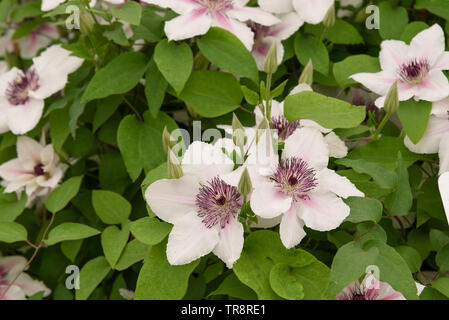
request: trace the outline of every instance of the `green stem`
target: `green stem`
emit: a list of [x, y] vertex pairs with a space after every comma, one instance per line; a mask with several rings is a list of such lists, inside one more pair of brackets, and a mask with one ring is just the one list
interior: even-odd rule
[[272, 128], [271, 110], [272, 106], [271, 92], [272, 74], [270, 73], [268, 74], [267, 74], [266, 93], [266, 115], [265, 113], [270, 128]]
[[377, 140], [384, 127], [388, 121], [392, 113], [391, 112], [387, 112], [376, 131], [373, 135], [373, 140]]

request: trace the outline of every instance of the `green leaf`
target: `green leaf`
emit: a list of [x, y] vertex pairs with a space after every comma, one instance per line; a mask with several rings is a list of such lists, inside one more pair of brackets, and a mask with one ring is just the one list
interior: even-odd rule
[[55, 213], [65, 208], [72, 199], [78, 194], [83, 177], [79, 176], [77, 177], [73, 177], [66, 181], [61, 185], [52, 191], [48, 197], [46, 201], [46, 207], [50, 212]]
[[101, 237], [101, 241], [103, 249], [104, 254], [106, 259], [112, 268], [114, 268], [122, 253], [127, 243], [129, 236], [129, 229], [127, 226], [123, 226], [121, 230], [116, 226], [108, 226], [102, 233]]
[[1, 242], [12, 243], [16, 242], [25, 241], [27, 240], [27, 231], [23, 225], [13, 222], [1, 221], [0, 224], [0, 240]]
[[274, 266], [271, 270], [270, 275], [270, 283], [273, 290], [281, 297], [290, 300], [300, 300], [304, 298], [303, 287], [297, 278], [295, 277], [294, 268], [284, 263], [279, 263]]
[[45, 242], [48, 245], [53, 245], [57, 243], [62, 241], [73, 240], [78, 240], [88, 238], [96, 235], [101, 232], [89, 226], [83, 224], [77, 223], [67, 222], [58, 225], [52, 229], [51, 229]]
[[61, 244], [61, 250], [66, 257], [73, 263], [75, 262], [76, 257], [78, 254], [80, 250], [83, 243], [82, 239], [78, 240], [73, 240], [63, 241]]
[[166, 241], [152, 248], [139, 274], [134, 300], [175, 300], [183, 298], [187, 291], [189, 276], [198, 265], [200, 261], [199, 259], [186, 265], [173, 266], [168, 263], [166, 256]]
[[373, 57], [363, 54], [358, 55], [352, 55], [339, 62], [333, 64], [333, 72], [335, 79], [340, 87], [343, 88], [356, 84], [357, 82], [349, 77], [354, 74], [364, 72], [372, 73], [379, 72], [380, 68], [379, 60], [377, 57]]
[[126, 2], [120, 9], [118, 8], [112, 8], [110, 11], [111, 15], [112, 15], [118, 19], [121, 20], [128, 22], [133, 25], [139, 25], [140, 23], [141, 18], [142, 14], [142, 8], [140, 4], [135, 2]]
[[380, 281], [387, 282], [396, 290], [402, 293], [408, 300], [417, 299], [415, 282], [407, 264], [401, 256], [392, 248], [383, 242], [376, 240], [367, 241], [361, 248], [356, 242], [350, 242], [339, 249], [333, 260], [331, 269], [330, 282], [327, 293], [332, 296], [336, 295], [346, 286], [365, 275], [368, 266], [377, 266], [379, 270]]
[[0, 22], [5, 22], [9, 15], [10, 10], [12, 7], [13, 1], [16, 1], [14, 0], [4, 0], [0, 2]]
[[343, 201], [350, 207], [350, 214], [345, 220], [353, 223], [357, 223], [367, 221], [379, 222], [382, 216], [383, 207], [381, 202], [376, 199], [365, 198], [359, 197], [349, 197]]
[[398, 164], [396, 172], [398, 179], [398, 183], [394, 192], [387, 196], [384, 202], [390, 216], [403, 216], [409, 214], [411, 208], [413, 203], [413, 197], [409, 181], [408, 171], [403, 161], [401, 153], [399, 151], [398, 160]]
[[135, 115], [129, 115], [122, 120], [118, 129], [117, 136], [117, 140], [127, 171], [134, 182], [139, 176], [142, 170], [148, 171], [156, 167], [167, 160], [163, 147], [162, 140], [162, 133], [165, 126], [167, 126], [168, 131], [171, 132], [177, 128], [175, 121], [165, 113], [159, 112], [157, 118], [152, 117], [149, 111], [144, 114], [144, 122], [139, 121]]
[[150, 111], [153, 116], [157, 116], [160, 109], [164, 100], [165, 94], [168, 84], [156, 65], [154, 61], [155, 60], [151, 60], [145, 76], [146, 81], [145, 90], [145, 94]]
[[142, 52], [129, 52], [120, 55], [112, 60], [95, 74], [89, 83], [82, 97], [82, 103], [86, 103], [91, 100], [104, 98], [114, 94], [122, 94], [128, 92], [136, 86], [145, 73], [147, 65], [147, 58]]
[[128, 46], [129, 42], [123, 30], [123, 26], [122, 24], [118, 22], [114, 22], [113, 24], [108, 27], [108, 29], [103, 32], [103, 34], [107, 39], [112, 41], [122, 46]]
[[329, 70], [329, 57], [328, 52], [326, 48], [322, 42], [316, 37], [311, 35], [305, 35], [298, 33], [295, 39], [295, 52], [298, 59], [302, 65], [306, 66], [308, 62], [311, 58], [313, 64], [314, 70], [318, 71], [324, 75], [327, 75]]
[[104, 99], [99, 100], [96, 102], [97, 106], [93, 122], [93, 132], [97, 131], [97, 129], [101, 126], [112, 116], [123, 101], [123, 96], [110, 96]]
[[162, 222], [155, 218], [146, 217], [135, 221], [131, 222], [130, 229], [133, 235], [141, 242], [148, 245], [155, 245], [161, 242], [168, 235], [171, 230], [172, 226], [168, 223]]
[[135, 239], [127, 244], [120, 257], [115, 267], [116, 270], [121, 271], [127, 269], [134, 264], [142, 260], [147, 257], [151, 246], [146, 245], [142, 243]]
[[205, 117], [217, 117], [228, 113], [238, 108], [242, 100], [243, 96], [238, 81], [230, 74], [212, 71], [194, 71], [179, 97], [193, 108], [195, 112]]
[[290, 95], [285, 99], [285, 117], [290, 121], [305, 119], [313, 120], [322, 126], [329, 129], [340, 128], [352, 128], [357, 126], [364, 120], [366, 115], [364, 107], [354, 106], [344, 101], [329, 97], [313, 92], [301, 92], [296, 94]]
[[213, 27], [203, 36], [197, 40], [197, 44], [203, 55], [216, 66], [229, 72], [237, 74], [250, 79], [257, 85], [259, 82], [259, 71], [252, 55], [239, 39], [232, 33], [224, 29]]
[[193, 55], [189, 46], [185, 43], [177, 44], [174, 42], [168, 42], [168, 40], [161, 40], [155, 48], [153, 59], [161, 73], [167, 81], [175, 90], [179, 94], [183, 89], [192, 72], [193, 64]]
[[430, 242], [433, 250], [437, 251], [437, 252], [441, 250], [442, 248], [448, 244], [449, 244], [449, 237], [447, 233], [436, 229], [432, 229], [429, 234]]
[[447, 244], [439, 250], [438, 251], [436, 257], [436, 261], [437, 265], [441, 268], [439, 269], [444, 272], [449, 270], [449, 244]]
[[30, 18], [40, 16], [42, 12], [41, 13], [40, 6], [40, 2], [29, 2], [20, 5], [16, 7], [15, 8], [11, 13], [10, 18], [11, 22], [21, 22], [26, 18]]
[[416, 144], [420, 141], [424, 134], [426, 130], [428, 123], [430, 114], [432, 107], [432, 103], [424, 100], [416, 101], [413, 98], [406, 101], [401, 101], [399, 105], [398, 114], [400, 120], [407, 135], [414, 144]]
[[344, 158], [336, 160], [336, 163], [344, 166], [353, 168], [356, 172], [360, 173], [364, 173], [370, 175], [379, 186], [383, 188], [389, 189], [395, 187], [397, 184], [398, 178], [396, 174], [381, 164], [376, 163], [372, 162], [368, 162], [362, 159], [353, 160], [351, 159]]
[[410, 23], [409, 23], [404, 30], [400, 38], [400, 40], [406, 42], [407, 44], [410, 43], [413, 38], [420, 32], [430, 27], [425, 22], [419, 21], [415, 21]]
[[418, 9], [425, 9], [434, 14], [441, 17], [446, 19], [449, 20], [449, 7], [446, 0], [417, 0], [415, 4], [415, 8]]
[[209, 296], [216, 295], [227, 295], [231, 297], [240, 299], [245, 300], [257, 300], [257, 295], [253, 290], [242, 283], [239, 280], [234, 273], [232, 273], [226, 277], [216, 290], [209, 294]]
[[70, 133], [70, 129], [68, 125], [69, 120], [69, 116], [68, 109], [59, 109], [61, 110], [56, 110], [50, 114], [49, 118], [50, 128], [50, 136], [55, 150], [60, 151], [63, 145], [67, 139]]
[[409, 267], [409, 268], [412, 273], [415, 273], [419, 271], [421, 267], [422, 262], [421, 257], [417, 250], [411, 247], [407, 246], [398, 246], [394, 248], [402, 257]]
[[324, 298], [324, 292], [328, 283], [329, 269], [312, 255], [305, 251], [300, 249], [286, 249], [280, 241], [279, 234], [272, 231], [264, 230], [251, 233], [245, 240], [244, 248], [240, 257], [233, 267], [235, 273], [241, 282], [254, 290], [257, 294], [259, 299], [279, 299], [280, 297], [272, 288], [270, 284], [270, 273], [273, 267], [279, 263], [285, 263], [295, 268], [295, 277], [301, 277], [300, 281], [304, 289], [304, 299], [317, 299]]
[[408, 23], [408, 17], [407, 10], [402, 7], [398, 7], [392, 8], [392, 4], [388, 1], [385, 1], [379, 4], [380, 16], [380, 28], [379, 32], [381, 37], [384, 39], [400, 39], [401, 35], [405, 28]]
[[136, 26], [131, 26], [134, 33], [133, 38], [135, 40], [142, 39], [149, 43], [153, 43], [157, 42], [162, 39], [164, 32], [164, 17], [161, 17], [155, 9], [155, 7], [149, 6], [143, 9], [140, 25]]
[[431, 281], [432, 286], [437, 290], [444, 295], [449, 298], [449, 278], [441, 277], [439, 279], [435, 281]]
[[[331, 28], [324, 31], [324, 37], [330, 41], [336, 44], [345, 44], [347, 45], [360, 44], [364, 42], [363, 38], [355, 27], [351, 24], [345, 21], [340, 19], [336, 19], [335, 24]], [[325, 26], [319, 25], [320, 29], [324, 29]]]
[[20, 199], [21, 200], [17, 199], [17, 195], [14, 193], [4, 193], [4, 189], [0, 189], [0, 221], [14, 221], [24, 210], [28, 199], [27, 194], [23, 192]]
[[17, 40], [26, 36], [30, 34], [35, 28], [41, 24], [41, 21], [37, 20], [30, 20], [32, 21], [27, 21], [22, 23], [16, 30], [12, 36], [11, 40]]
[[76, 300], [86, 300], [100, 283], [102, 282], [107, 275], [111, 269], [105, 257], [101, 256], [88, 261], [81, 270], [79, 275], [80, 287], [76, 292]]
[[92, 204], [97, 214], [104, 223], [109, 224], [118, 224], [126, 222], [131, 212], [132, 207], [130, 203], [124, 198], [120, 195], [114, 192], [105, 190], [94, 190], [92, 193]]

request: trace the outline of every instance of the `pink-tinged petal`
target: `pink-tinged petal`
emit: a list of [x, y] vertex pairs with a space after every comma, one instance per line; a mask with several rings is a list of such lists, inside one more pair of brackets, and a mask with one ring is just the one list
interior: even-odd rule
[[24, 177], [29, 178], [30, 174], [30, 171], [23, 168], [22, 163], [18, 160], [20, 159], [12, 159], [0, 165], [0, 176], [3, 180], [8, 181], [22, 181], [27, 179], [23, 179]]
[[292, 0], [258, 0], [259, 5], [263, 10], [277, 14], [284, 13], [289, 13], [293, 11]]
[[62, 3], [66, 1], [67, 0], [42, 0], [41, 9], [43, 11], [49, 11], [54, 9], [60, 5]]
[[251, 208], [255, 214], [263, 218], [270, 219], [278, 216], [288, 211], [292, 203], [292, 198], [287, 196], [277, 189], [274, 183], [264, 183], [256, 186], [251, 196], [251, 200], [250, 202]]
[[380, 283], [380, 287], [379, 289], [374, 291], [375, 295], [372, 300], [406, 300], [404, 296], [399, 292], [394, 290], [388, 283], [384, 282], [378, 282]]
[[191, 11], [202, 7], [199, 5], [198, 1], [192, 0], [142, 0], [142, 2], [150, 4], [156, 5], [163, 8], [169, 8], [179, 14], [185, 14], [191, 12]]
[[420, 32], [411, 40], [410, 47], [410, 51], [414, 58], [425, 58], [429, 63], [432, 69], [438, 61], [444, 52], [445, 48], [445, 40], [444, 33], [442, 29], [438, 24], [434, 24], [433, 26]]
[[327, 167], [329, 156], [329, 150], [325, 141], [319, 130], [307, 127], [303, 127], [296, 130], [291, 136], [286, 139], [282, 156], [283, 159], [295, 157], [300, 158], [308, 163], [308, 165], [316, 170], [320, 170]]
[[71, 55], [71, 52], [61, 47], [61, 45], [53, 45], [41, 53], [39, 57], [33, 59], [33, 66], [39, 78], [39, 88], [34, 91], [30, 91], [30, 96], [39, 99], [44, 99], [63, 89], [67, 83], [68, 79], [68, 75], [77, 70], [83, 64], [83, 59]]
[[40, 153], [40, 163], [44, 165], [43, 169], [45, 170], [49, 170], [53, 165], [59, 161], [59, 157], [55, 154], [54, 149], [52, 144], [51, 144], [42, 148], [41, 152]]
[[167, 251], [167, 257], [170, 264], [175, 265], [180, 265], [187, 264], [211, 252], [217, 245], [219, 241], [219, 232], [218, 225], [208, 229], [197, 215], [195, 211], [192, 211], [185, 215], [175, 223], [168, 238]]
[[441, 197], [444, 207], [448, 223], [449, 223], [449, 172], [445, 172], [440, 176], [438, 181], [439, 189]]
[[10, 129], [14, 134], [19, 135], [24, 134], [34, 129], [39, 122], [42, 116], [44, 105], [44, 100], [38, 99], [30, 98], [25, 104], [16, 106], [13, 108], [8, 108], [7, 115], [7, 119], [8, 125]]
[[18, 44], [20, 51], [20, 56], [25, 59], [30, 59], [36, 56], [37, 52], [41, 49], [46, 47], [51, 44], [51, 42], [59, 37], [59, 32], [58, 34], [57, 28], [49, 24], [43, 24], [35, 29], [26, 37], [21, 38], [18, 40]]
[[24, 293], [28, 296], [31, 296], [40, 292], [44, 292], [43, 296], [45, 297], [49, 295], [50, 295], [51, 291], [50, 289], [46, 287], [44, 283], [42, 281], [34, 280], [27, 274], [26, 273], [22, 273], [17, 279], [14, 283], [16, 285], [22, 289]]
[[182, 40], [205, 34], [210, 29], [211, 25], [211, 19], [207, 12], [206, 8], [195, 10], [190, 12], [179, 16], [165, 23], [164, 30], [169, 40]]
[[293, 12], [279, 16], [281, 23], [271, 26], [269, 30], [268, 35], [274, 37], [279, 40], [286, 40], [296, 32], [304, 23], [296, 12]]
[[449, 96], [449, 82], [443, 72], [438, 70], [431, 70], [426, 78], [422, 83], [418, 85], [416, 90], [415, 97], [420, 100], [433, 101], [431, 102], [441, 100]]
[[182, 167], [185, 175], [197, 176], [204, 183], [215, 177], [215, 176], [232, 172], [234, 165], [233, 161], [217, 146], [198, 141], [194, 141], [187, 149], [182, 160]]
[[[6, 96], [6, 92], [8, 88], [10, 83], [14, 81], [18, 76], [22, 76], [23, 72], [19, 69], [15, 67], [14, 67], [7, 72], [2, 74], [0, 74], [0, 97], [4, 97]], [[4, 102], [2, 101], [0, 105], [3, 107]], [[0, 117], [4, 114], [2, 113], [1, 115], [0, 113]]]
[[145, 198], [151, 209], [157, 216], [163, 220], [173, 224], [189, 212], [196, 209], [196, 196], [200, 187], [199, 181], [196, 177], [184, 176], [179, 179], [165, 179], [159, 180], [151, 184], [147, 189], [145, 193]]
[[449, 120], [445, 119], [438, 118], [434, 116], [430, 116], [427, 128], [422, 138], [417, 144], [413, 144], [407, 136], [404, 141], [405, 146], [411, 151], [416, 153], [423, 154], [430, 154], [437, 153], [439, 149], [440, 142], [442, 138], [445, 134], [449, 132]]
[[223, 261], [229, 269], [232, 269], [233, 264], [238, 260], [241, 254], [243, 248], [244, 238], [244, 233], [243, 226], [236, 217], [222, 229], [220, 231], [219, 237], [220, 237], [219, 241], [216, 247], [214, 248], [213, 253]]
[[226, 13], [230, 18], [239, 20], [243, 22], [252, 21], [265, 26], [271, 26], [277, 24], [281, 22], [281, 20], [275, 16], [258, 8], [252, 7], [246, 7], [235, 6], [226, 12]]
[[27, 261], [23, 256], [8, 256], [4, 257], [0, 257], [0, 268], [4, 270], [7, 274], [3, 277], [5, 281], [11, 281], [23, 270], [26, 265]]
[[65, 171], [60, 168], [57, 168], [51, 172], [51, 177], [47, 179], [45, 176], [40, 176], [36, 178], [36, 182], [39, 186], [53, 189], [57, 187], [63, 176]]
[[440, 142], [439, 149], [439, 161], [440, 159], [439, 166], [439, 173], [441, 174], [445, 172], [449, 171], [449, 132], [442, 137], [442, 138]]
[[338, 158], [342, 158], [346, 156], [348, 152], [348, 149], [344, 141], [339, 138], [334, 132], [331, 132], [325, 136], [324, 139], [328, 147], [330, 157]]
[[377, 94], [382, 95], [386, 95], [391, 87], [397, 79], [395, 75], [389, 72], [382, 71], [377, 73], [357, 73], [349, 77], [360, 83], [367, 88]]
[[301, 240], [307, 235], [303, 228], [303, 224], [300, 220], [297, 215], [297, 209], [293, 203], [289, 210], [285, 213], [283, 215], [280, 225], [280, 230], [279, 230], [281, 241], [286, 248], [289, 249], [294, 247], [301, 242]]
[[437, 61], [433, 67], [433, 69], [440, 70], [449, 70], [449, 52], [444, 52], [441, 56]]
[[360, 287], [360, 285], [358, 281], [354, 281], [343, 289], [341, 292], [336, 295], [336, 298], [339, 300], [352, 300], [352, 298], [354, 295], [354, 293], [358, 291]]
[[322, 189], [330, 191], [336, 194], [341, 197], [346, 198], [351, 196], [360, 197], [364, 197], [364, 194], [356, 188], [354, 184], [348, 179], [345, 177], [341, 176], [334, 171], [326, 168], [317, 173], [318, 187]]
[[317, 24], [323, 21], [326, 14], [330, 8], [334, 3], [334, 0], [318, 0], [320, 1], [312, 0], [293, 0], [293, 6], [302, 19], [306, 22], [312, 24]]
[[220, 12], [215, 12], [212, 16], [212, 25], [218, 27], [225, 29], [234, 34], [245, 46], [250, 52], [252, 48], [254, 43], [254, 34], [251, 30], [246, 24], [241, 22], [234, 19], [231, 19], [227, 16]]
[[448, 119], [449, 109], [449, 98], [445, 98], [445, 99], [440, 100], [432, 103], [432, 107], [431, 114], [440, 118]]
[[379, 54], [379, 58], [382, 70], [390, 72], [390, 74], [395, 74], [401, 65], [407, 62], [410, 57], [408, 57], [409, 47], [405, 42], [397, 40], [386, 40], [381, 43], [381, 50]]
[[[25, 294], [21, 288], [15, 285], [12, 285], [6, 292], [7, 287], [8, 289], [8, 285], [0, 285], [0, 300], [26, 300], [26, 298]], [[5, 292], [6, 290], [5, 296], [2, 294]]]
[[26, 136], [20, 136], [17, 140], [17, 151], [18, 157], [25, 168], [33, 170], [35, 165], [39, 164], [41, 161], [41, 154], [45, 148], [41, 144], [34, 140]]
[[281, 64], [284, 56], [284, 49], [282, 43], [273, 37], [266, 37], [261, 41], [259, 42], [253, 47], [252, 54], [256, 62], [257, 66], [260, 71], [264, 71], [264, 67], [267, 56], [270, 49], [274, 42], [278, 43], [277, 44], [277, 62], [279, 66]]
[[[254, 141], [251, 145], [248, 151], [248, 157], [246, 161], [247, 167], [253, 167], [255, 171], [253, 172], [259, 175], [265, 176], [269, 175], [276, 169], [279, 162], [277, 150], [274, 149], [273, 140], [271, 134], [271, 130], [260, 130], [257, 132], [258, 136], [258, 140], [254, 138]], [[249, 174], [252, 174], [251, 170]]]
[[327, 191], [317, 190], [316, 192], [310, 193], [308, 198], [300, 201], [299, 205], [298, 215], [304, 222], [307, 227], [319, 231], [327, 231], [332, 230], [338, 227], [350, 213], [350, 208], [339, 198], [334, 193]]

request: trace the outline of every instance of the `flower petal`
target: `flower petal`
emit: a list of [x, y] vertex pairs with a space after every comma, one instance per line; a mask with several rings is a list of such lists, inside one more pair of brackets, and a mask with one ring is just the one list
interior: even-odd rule
[[251, 196], [251, 200], [250, 202], [251, 208], [255, 214], [263, 218], [267, 218], [267, 219], [276, 217], [288, 211], [292, 203], [292, 198], [285, 195], [280, 191], [276, 189], [275, 183], [266, 183], [256, 186]]
[[277, 24], [281, 22], [281, 20], [275, 16], [258, 8], [252, 7], [243, 7], [234, 5], [234, 7], [227, 11], [227, 15], [232, 19], [236, 19], [243, 22], [252, 21], [265, 26], [271, 26]]
[[449, 172], [446, 172], [440, 176], [438, 181], [439, 189], [441, 197], [444, 207], [448, 223], [449, 223]]
[[297, 215], [297, 209], [295, 205], [296, 204], [292, 204], [289, 210], [285, 213], [283, 215], [280, 225], [280, 237], [283, 244], [287, 249], [289, 249], [294, 247], [301, 242], [301, 240], [307, 235], [303, 228], [304, 224], [300, 220]]
[[165, 23], [164, 30], [169, 40], [181, 40], [190, 38], [207, 33], [211, 26], [211, 19], [207, 13], [207, 9], [198, 9], [190, 12], [179, 16]]
[[191, 0], [143, 0], [141, 1], [150, 4], [156, 5], [163, 8], [169, 8], [179, 14], [184, 14], [192, 11], [201, 7], [198, 3], [197, 1]]
[[168, 239], [167, 250], [167, 256], [168, 260], [171, 265], [180, 265], [187, 264], [211, 252], [215, 248], [219, 241], [219, 230], [217, 229], [218, 225], [212, 228], [207, 228], [202, 222], [201, 218], [198, 217], [195, 211], [192, 211], [177, 220], [172, 229]]
[[244, 238], [244, 233], [243, 226], [236, 217], [222, 229], [220, 231], [219, 237], [220, 237], [219, 241], [216, 247], [214, 248], [213, 253], [223, 261], [229, 269], [232, 269], [233, 264], [238, 260], [241, 254], [243, 248]]
[[21, 162], [25, 168], [31, 170], [35, 168], [33, 167], [41, 162], [41, 154], [44, 149], [42, 145], [33, 139], [26, 136], [20, 136], [17, 140], [17, 151], [18, 157]]
[[444, 75], [442, 71], [436, 70], [431, 70], [426, 78], [421, 84], [417, 86], [417, 92], [414, 94], [417, 99], [429, 101], [436, 101], [441, 100], [447, 97], [449, 93], [449, 82], [445, 75]]
[[66, 1], [67, 0], [42, 0], [41, 9], [43, 11], [49, 11], [57, 7], [62, 3]]
[[40, 99], [36, 99], [30, 98], [25, 104], [16, 106], [13, 108], [8, 108], [6, 116], [9, 128], [13, 133], [17, 135], [24, 134], [34, 129], [39, 122], [42, 116], [44, 105], [44, 101]]
[[405, 145], [410, 151], [421, 154], [432, 154], [438, 152], [441, 139], [445, 134], [449, 132], [449, 120], [445, 119], [438, 118], [434, 116], [430, 116], [427, 128], [422, 138], [417, 144], [413, 144], [409, 138], [405, 136], [404, 143]]
[[319, 188], [330, 191], [336, 194], [341, 197], [346, 198], [352, 196], [360, 197], [364, 197], [364, 194], [355, 187], [355, 186], [350, 180], [343, 176], [341, 176], [334, 171], [326, 168], [317, 173], [317, 177], [318, 183]]
[[296, 12], [292, 12], [286, 14], [280, 15], [279, 18], [281, 22], [275, 25], [271, 26], [269, 30], [268, 35], [274, 37], [279, 40], [286, 40], [296, 32], [304, 23]]
[[334, 3], [334, 0], [318, 0], [320, 1], [312, 0], [293, 0], [293, 5], [295, 9], [302, 19], [306, 22], [312, 24], [317, 24], [322, 22], [327, 12]]
[[445, 99], [440, 100], [432, 103], [432, 107], [431, 114], [437, 116], [437, 117], [446, 119], [448, 118], [449, 110], [449, 98], [445, 98]]
[[357, 81], [370, 90], [380, 95], [386, 95], [389, 89], [397, 79], [393, 74], [389, 72], [382, 71], [377, 73], [360, 73], [349, 76], [354, 80]]
[[42, 281], [34, 280], [27, 274], [26, 273], [22, 273], [17, 279], [14, 283], [16, 285], [20, 287], [27, 296], [31, 296], [37, 293], [42, 292], [44, 297], [48, 296], [51, 292], [51, 290], [45, 286], [45, 285]]
[[251, 51], [254, 43], [254, 34], [251, 30], [246, 24], [236, 20], [230, 18], [226, 15], [220, 12], [213, 12], [212, 25], [218, 27], [225, 29], [232, 33], [237, 37], [238, 37], [248, 50]]
[[278, 14], [281, 13], [288, 13], [292, 11], [293, 11], [292, 1], [290, 0], [275, 0], [277, 1], [269, 0], [258, 0], [258, 3], [261, 8], [266, 11]]
[[439, 173], [441, 174], [445, 172], [449, 171], [449, 132], [442, 137], [442, 138], [440, 142], [439, 149], [439, 157], [440, 161], [439, 166]]
[[423, 58], [427, 59], [432, 69], [436, 64], [443, 54], [445, 49], [445, 40], [444, 33], [442, 29], [438, 24], [434, 24], [433, 26], [420, 32], [411, 40], [410, 45], [410, 50], [415, 58]]
[[382, 70], [390, 72], [392, 74], [396, 73], [399, 67], [403, 64], [407, 62], [409, 50], [409, 46], [405, 42], [397, 40], [386, 40], [381, 42], [381, 50], [379, 54], [379, 58]]
[[328, 147], [329, 151], [329, 156], [331, 157], [338, 158], [342, 158], [346, 156], [348, 152], [348, 149], [343, 140], [342, 140], [333, 132], [331, 132], [325, 136], [324, 139]]

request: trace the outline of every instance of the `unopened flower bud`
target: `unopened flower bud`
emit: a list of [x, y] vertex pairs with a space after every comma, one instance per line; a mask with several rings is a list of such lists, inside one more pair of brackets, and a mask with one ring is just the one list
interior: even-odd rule
[[269, 129], [269, 124], [266, 118], [263, 118], [263, 119], [260, 123], [257, 129], [256, 140], [257, 145], [259, 142], [260, 137]]
[[264, 71], [269, 74], [272, 74], [276, 72], [278, 67], [277, 56], [277, 46], [276, 41], [274, 41], [269, 51], [265, 61], [264, 67]]
[[393, 83], [393, 84], [390, 88], [386, 96], [384, 107], [385, 111], [389, 113], [393, 113], [397, 112], [399, 105], [398, 90], [397, 85], [397, 81]]
[[168, 131], [166, 126], [165, 126], [163, 131], [162, 138], [163, 147], [165, 152], [167, 153], [168, 149], [172, 149], [176, 144], [177, 142], [173, 139]]
[[333, 27], [335, 24], [336, 19], [335, 14], [335, 7], [333, 3], [332, 5], [327, 12], [325, 17], [323, 21], [324, 26], [328, 29]]
[[79, 16], [80, 22], [80, 29], [81, 33], [86, 34], [86, 35], [91, 33], [93, 31], [94, 25], [92, 19], [87, 12], [81, 12]]
[[183, 172], [182, 167], [179, 160], [178, 159], [171, 149], [168, 149], [167, 156], [168, 177], [170, 179], [178, 179], [182, 177], [183, 176]]
[[252, 190], [252, 184], [248, 170], [245, 168], [242, 174], [238, 185], [238, 189], [241, 195], [246, 196], [250, 194]]
[[298, 84], [306, 84], [310, 86], [312, 85], [313, 81], [313, 64], [311, 59], [310, 58], [307, 64], [303, 70], [301, 74], [298, 82], [300, 83]]

